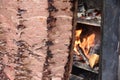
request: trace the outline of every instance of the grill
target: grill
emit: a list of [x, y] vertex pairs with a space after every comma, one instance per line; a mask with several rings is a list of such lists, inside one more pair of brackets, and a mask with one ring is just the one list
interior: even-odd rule
[[[70, 80], [110, 80], [117, 80], [118, 68], [118, 58], [119, 54], [118, 53], [119, 45], [118, 41], [119, 41], [118, 35], [119, 31], [119, 17], [118, 19], [119, 13], [118, 9], [119, 7], [119, 2], [116, 0], [103, 0], [105, 1], [97, 0], [76, 0], [76, 10], [75, 15], [77, 15], [78, 16], [74, 18], [78, 21], [73, 22], [76, 28], [76, 32], [78, 30], [80, 31], [81, 29], [81, 32], [79, 32], [79, 38], [76, 38], [76, 34], [75, 37], [75, 43], [73, 55], [73, 65], [72, 72], [70, 78]], [[88, 55], [92, 56], [90, 55], [94, 54], [94, 53], [99, 56], [99, 60], [98, 63], [95, 63], [94, 61], [94, 66], [91, 67], [91, 65], [90, 61], [93, 60], [95, 61], [93, 56], [92, 59], [88, 57], [86, 56]], [[94, 46], [91, 45], [89, 41], [88, 39], [90, 39], [91, 42], [90, 36], [92, 33], [92, 31], [95, 35], [94, 41]], [[83, 47], [82, 42], [84, 41], [84, 37], [86, 41], [86, 45], [87, 46]], [[76, 45], [76, 40], [78, 41], [79, 39], [79, 41]], [[87, 39], [86, 37], [87, 35]], [[89, 43], [87, 43], [88, 41]], [[86, 51], [87, 50], [89, 51]], [[113, 76], [110, 76], [111, 75]]]

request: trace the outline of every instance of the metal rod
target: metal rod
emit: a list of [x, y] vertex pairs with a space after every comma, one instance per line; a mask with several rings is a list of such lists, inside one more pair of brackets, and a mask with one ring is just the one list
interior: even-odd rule
[[81, 47], [80, 48], [78, 44], [76, 47], [79, 53], [82, 57], [86, 63], [88, 65], [89, 65], [89, 61], [87, 57], [85, 55]]

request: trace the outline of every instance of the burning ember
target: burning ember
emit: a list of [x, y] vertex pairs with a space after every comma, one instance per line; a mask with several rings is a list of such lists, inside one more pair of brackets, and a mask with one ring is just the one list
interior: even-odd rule
[[75, 41], [74, 48], [74, 52], [75, 50], [76, 55], [80, 56], [80, 60], [84, 60], [87, 65], [91, 65], [90, 66], [92, 69], [99, 61], [99, 57], [100, 43], [100, 30], [96, 28], [94, 29], [93, 27], [89, 27], [89, 29], [87, 28], [83, 28], [76, 30]]

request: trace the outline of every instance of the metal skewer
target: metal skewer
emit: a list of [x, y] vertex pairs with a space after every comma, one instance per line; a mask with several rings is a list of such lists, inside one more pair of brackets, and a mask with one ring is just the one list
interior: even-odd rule
[[85, 55], [81, 47], [80, 48], [78, 44], [76, 47], [79, 53], [82, 57], [86, 63], [88, 65], [89, 65], [89, 61], [87, 57]]

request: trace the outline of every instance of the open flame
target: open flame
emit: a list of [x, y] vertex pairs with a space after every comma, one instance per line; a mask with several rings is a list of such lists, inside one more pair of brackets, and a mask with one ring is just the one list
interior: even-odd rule
[[75, 53], [80, 56], [80, 53], [77, 49], [78, 44], [81, 49], [82, 49], [83, 53], [88, 60], [89, 61], [89, 65], [92, 67], [94, 67], [95, 64], [98, 63], [99, 59], [99, 55], [92, 53], [94, 54], [90, 54], [90, 48], [94, 47], [96, 43], [95, 42], [96, 34], [97, 33], [93, 32], [88, 35], [89, 34], [84, 34], [83, 36], [83, 30], [81, 29], [77, 30], [76, 30], [75, 34], [75, 38], [74, 49]]
[[75, 41], [74, 46], [74, 50], [78, 56], [79, 54], [79, 52], [78, 52], [76, 47], [79, 43], [80, 45], [80, 35], [82, 31], [83, 30], [76, 30], [75, 35]]

